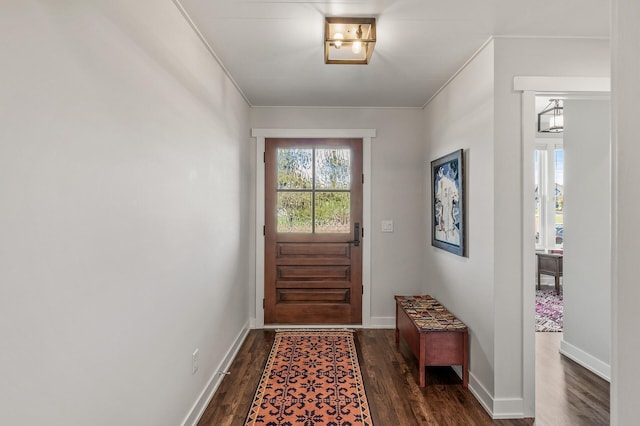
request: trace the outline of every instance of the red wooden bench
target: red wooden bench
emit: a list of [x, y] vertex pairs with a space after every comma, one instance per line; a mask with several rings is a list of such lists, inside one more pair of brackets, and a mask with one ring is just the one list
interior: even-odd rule
[[396, 304], [396, 346], [399, 346], [400, 337], [402, 337], [418, 360], [419, 364], [419, 387], [425, 387], [425, 366], [445, 366], [460, 365], [462, 369], [462, 383], [465, 389], [468, 385], [468, 330], [465, 324], [460, 321], [435, 299], [428, 295], [421, 296], [395, 296]]

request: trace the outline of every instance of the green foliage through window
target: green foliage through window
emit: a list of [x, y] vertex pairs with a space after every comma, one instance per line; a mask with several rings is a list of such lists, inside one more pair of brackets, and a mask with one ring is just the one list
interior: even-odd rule
[[277, 190], [277, 233], [350, 233], [351, 150], [346, 148], [279, 148], [277, 152], [278, 175]]

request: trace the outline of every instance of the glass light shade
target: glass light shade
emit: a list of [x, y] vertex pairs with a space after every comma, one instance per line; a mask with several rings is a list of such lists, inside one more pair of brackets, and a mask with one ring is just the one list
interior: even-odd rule
[[361, 53], [362, 49], [362, 42], [360, 41], [354, 41], [352, 45], [352, 49], [351, 49], [354, 54], [358, 54]]
[[334, 44], [335, 48], [340, 49], [340, 48], [342, 45], [342, 41], [344, 38], [343, 34], [341, 33], [335, 33], [334, 38], [335, 39]]
[[556, 128], [563, 128], [564, 121], [563, 119], [563, 115], [555, 115], [551, 117], [550, 118], [549, 125], [551, 129]]

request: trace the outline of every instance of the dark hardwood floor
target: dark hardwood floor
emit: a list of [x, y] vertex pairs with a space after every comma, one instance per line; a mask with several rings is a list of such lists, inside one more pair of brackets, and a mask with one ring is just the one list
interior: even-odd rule
[[371, 409], [372, 417], [376, 425], [514, 425], [531, 425], [533, 420], [511, 420], [493, 421], [468, 389], [463, 389], [460, 379], [450, 367], [427, 367], [426, 388], [418, 387], [418, 374], [417, 361], [405, 343], [401, 340], [400, 351], [395, 349], [395, 330], [362, 330], [357, 333], [357, 343], [360, 349], [359, 355], [365, 386]]
[[544, 426], [567, 425], [609, 425], [610, 411], [610, 386], [608, 382], [587, 370], [583, 367], [559, 353], [560, 342], [562, 338], [562, 333], [536, 333], [536, 425]]
[[[439, 425], [533, 425], [533, 419], [510, 420], [492, 420], [472, 394], [461, 386], [461, 381], [450, 367], [427, 367], [427, 386], [422, 389], [418, 387], [417, 361], [403, 341], [398, 352], [395, 346], [393, 330], [357, 330], [355, 337], [365, 386], [375, 426]], [[536, 333], [536, 426], [593, 426], [608, 425], [610, 417], [609, 383], [559, 353], [562, 333]], [[231, 374], [226, 376], [200, 420], [199, 425], [208, 426], [242, 425], [252, 400], [276, 332], [270, 330], [251, 330], [230, 369]], [[553, 289], [553, 277], [544, 277], [543, 288]]]
[[[533, 425], [533, 419], [508, 420], [492, 420], [468, 389], [464, 389], [458, 376], [448, 367], [427, 367], [427, 386], [422, 389], [418, 387], [417, 362], [403, 341], [399, 351], [395, 349], [394, 330], [366, 330], [356, 331], [356, 342], [364, 382], [375, 426], [439, 425]], [[558, 354], [554, 341], [559, 333], [537, 333], [551, 336], [537, 336], [537, 348], [540, 359], [537, 365], [537, 414], [536, 425], [593, 425], [608, 424], [609, 402], [608, 383]], [[199, 422], [203, 426], [242, 425], [252, 400], [273, 341], [274, 330], [251, 330], [230, 369], [230, 375], [226, 376]]]
[[[533, 419], [509, 420], [492, 420], [468, 389], [463, 388], [458, 377], [449, 367], [431, 367], [427, 369], [427, 386], [423, 389], [418, 387], [417, 362], [403, 341], [399, 352], [395, 349], [394, 330], [357, 330], [356, 343], [366, 390], [375, 426], [437, 425], [532, 425]], [[609, 423], [609, 384], [558, 353], [560, 333], [536, 333], [537, 359], [536, 394], [538, 415], [535, 425], [604, 425]], [[242, 425], [273, 342], [274, 330], [252, 330], [230, 369], [231, 374], [225, 377], [198, 424], [206, 426]]]
[[[590, 372], [583, 367], [559, 353], [560, 343], [563, 337], [563, 333], [536, 333], [536, 425], [544, 426], [567, 425], [608, 425], [610, 421], [610, 386], [607, 381]], [[554, 278], [546, 275], [541, 275], [541, 290], [555, 290]], [[563, 289], [563, 277], [560, 282]]]

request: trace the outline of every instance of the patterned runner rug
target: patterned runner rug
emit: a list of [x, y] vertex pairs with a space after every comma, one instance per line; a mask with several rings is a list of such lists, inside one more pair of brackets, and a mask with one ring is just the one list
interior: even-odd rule
[[289, 331], [278, 331], [250, 410], [244, 425], [287, 426], [299, 425], [306, 426], [372, 426], [372, 422], [362, 380], [354, 343], [353, 333], [345, 330], [293, 330]]
[[556, 294], [555, 290], [536, 290], [536, 306], [535, 310], [536, 314], [536, 332], [563, 332], [563, 298], [562, 294]]

